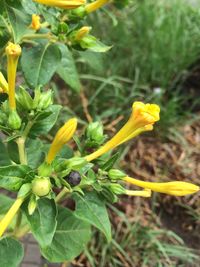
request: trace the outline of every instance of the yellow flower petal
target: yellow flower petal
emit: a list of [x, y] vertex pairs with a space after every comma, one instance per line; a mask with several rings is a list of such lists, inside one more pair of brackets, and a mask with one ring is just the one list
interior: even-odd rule
[[46, 158], [46, 162], [49, 164], [53, 161], [56, 155], [61, 149], [72, 137], [77, 127], [77, 119], [75, 118], [71, 118], [73, 119], [68, 120], [58, 131], [51, 145], [50, 149]]
[[10, 42], [9, 42], [5, 50], [7, 55], [7, 72], [8, 78], [9, 104], [11, 110], [15, 110], [16, 109], [15, 92], [15, 86], [16, 74], [18, 62], [18, 60], [21, 54], [21, 48], [18, 44], [14, 44]]
[[77, 40], [77, 41], [82, 39], [84, 37], [90, 32], [91, 28], [92, 27], [86, 26], [84, 26], [77, 31], [75, 39]]
[[141, 181], [127, 176], [122, 179], [124, 181], [143, 188], [149, 189], [156, 192], [163, 193], [176, 196], [184, 196], [186, 195], [195, 193], [199, 191], [199, 186], [195, 185], [191, 183], [179, 181], [175, 181], [162, 183], [158, 183]]
[[86, 5], [85, 10], [86, 8], [87, 13], [90, 13], [100, 8], [104, 5], [108, 3], [110, 0], [98, 0], [96, 1]]
[[85, 157], [87, 161], [90, 161], [98, 157], [112, 149], [133, 138], [145, 131], [149, 131], [153, 130], [153, 125], [155, 122], [159, 120], [159, 115], [160, 109], [158, 105], [154, 104], [145, 104], [141, 102], [134, 102], [132, 108], [132, 113], [129, 119], [125, 125], [121, 128], [115, 136], [104, 145], [96, 151], [93, 153]]
[[39, 3], [42, 4], [55, 7], [66, 9], [73, 9], [78, 7], [84, 4], [85, 4], [85, 0], [34, 0], [34, 1]]
[[147, 189], [143, 189], [145, 190], [127, 190], [125, 191], [126, 195], [133, 196], [147, 197], [151, 197], [151, 190]]
[[2, 73], [1, 71], [0, 73], [0, 92], [4, 93], [8, 93], [8, 84], [5, 78]]
[[36, 14], [33, 14], [32, 17], [32, 21], [30, 26], [33, 30], [37, 30], [36, 31], [40, 29], [41, 25], [40, 20], [40, 16]]

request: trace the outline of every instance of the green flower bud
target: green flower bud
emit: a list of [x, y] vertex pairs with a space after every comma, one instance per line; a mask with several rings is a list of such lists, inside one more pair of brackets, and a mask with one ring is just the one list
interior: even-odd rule
[[28, 110], [28, 111], [33, 109], [33, 100], [29, 93], [22, 87], [20, 87], [17, 94], [16, 93], [16, 98], [19, 105], [23, 108], [27, 110]]
[[123, 172], [117, 169], [110, 169], [108, 173], [108, 177], [112, 180], [119, 180], [126, 176], [127, 175]]
[[29, 215], [32, 215], [37, 207], [37, 203], [35, 195], [32, 195], [29, 202], [28, 207], [28, 211]]
[[2, 113], [2, 111], [0, 111], [0, 125], [4, 125], [6, 123], [7, 119], [7, 117], [5, 113]]
[[8, 124], [12, 129], [16, 130], [20, 128], [21, 126], [21, 119], [18, 114], [16, 110], [11, 110], [9, 116], [8, 120]]
[[38, 175], [41, 176], [47, 177], [50, 176], [51, 172], [52, 172], [52, 168], [51, 165], [45, 162], [38, 168]]
[[87, 128], [86, 132], [86, 136], [90, 141], [94, 141], [98, 143], [100, 143], [104, 140], [103, 127], [101, 122], [92, 122], [94, 123], [90, 123]]
[[48, 195], [51, 189], [51, 185], [50, 180], [48, 177], [36, 177], [32, 182], [32, 191], [36, 196], [41, 197]]
[[84, 6], [79, 6], [81, 7], [71, 10], [71, 12], [69, 14], [69, 19], [72, 20], [79, 20], [84, 18], [87, 14], [87, 13]]
[[65, 33], [66, 34], [67, 33], [69, 29], [68, 25], [64, 22], [61, 22], [58, 26], [58, 34], [64, 34]]
[[53, 103], [52, 98], [52, 92], [50, 89], [49, 91], [41, 93], [39, 102], [37, 108], [37, 109], [42, 110], [46, 109]]
[[117, 194], [115, 195], [125, 194], [126, 192], [125, 188], [124, 188], [119, 184], [118, 184], [112, 183], [114, 184], [110, 184], [108, 187], [112, 193]]

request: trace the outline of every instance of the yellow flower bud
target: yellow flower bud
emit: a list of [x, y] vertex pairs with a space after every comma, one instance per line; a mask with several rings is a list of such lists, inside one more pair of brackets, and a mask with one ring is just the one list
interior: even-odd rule
[[32, 21], [30, 26], [33, 30], [37, 30], [36, 31], [40, 29], [41, 25], [40, 20], [40, 16], [36, 14], [33, 14], [32, 17]]
[[76, 41], [78, 41], [82, 39], [90, 32], [91, 28], [91, 27], [88, 26], [84, 26], [78, 30], [75, 37]]
[[8, 84], [5, 78], [2, 73], [1, 71], [0, 73], [0, 93], [7, 93], [8, 95]]
[[124, 181], [140, 187], [142, 187], [146, 189], [149, 189], [156, 192], [163, 193], [176, 196], [184, 196], [190, 194], [197, 193], [195, 192], [199, 191], [199, 186], [195, 185], [191, 183], [179, 181], [166, 182], [162, 183], [147, 182], [138, 180], [127, 176], [122, 179]]
[[100, 8], [104, 5], [108, 3], [109, 2], [111, 1], [109, 0], [98, 0], [89, 4], [87, 4], [85, 8], [87, 13], [90, 13], [95, 11]]
[[52, 162], [56, 155], [66, 143], [70, 140], [74, 133], [77, 127], [77, 119], [75, 118], [71, 118], [73, 119], [68, 120], [58, 131], [51, 145], [50, 149], [46, 158], [46, 162], [49, 164]]
[[90, 161], [98, 157], [112, 149], [133, 138], [142, 133], [142, 132], [149, 131], [153, 130], [153, 124], [157, 121], [159, 120], [159, 116], [160, 110], [159, 106], [155, 104], [145, 104], [141, 102], [134, 102], [132, 106], [132, 113], [129, 119], [126, 124], [122, 127], [116, 135], [103, 146], [93, 153], [85, 157], [87, 161]]
[[72, 9], [77, 8], [82, 5], [85, 4], [85, 0], [34, 0], [34, 1], [39, 3], [42, 4], [46, 5], [60, 8], [65, 9]]
[[9, 94], [9, 105], [11, 110], [15, 110], [16, 109], [15, 92], [15, 85], [16, 75], [18, 60], [21, 54], [21, 48], [19, 45], [9, 42], [6, 48], [7, 62], [7, 69]]

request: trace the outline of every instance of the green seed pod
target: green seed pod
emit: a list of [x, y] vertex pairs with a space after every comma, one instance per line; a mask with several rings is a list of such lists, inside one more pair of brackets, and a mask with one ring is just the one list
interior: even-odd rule
[[12, 129], [16, 130], [20, 128], [21, 126], [21, 119], [18, 114], [16, 110], [11, 110], [9, 116], [8, 120], [8, 124]]
[[108, 173], [108, 177], [112, 180], [119, 180], [126, 176], [126, 174], [121, 171], [117, 169], [110, 169]]
[[48, 195], [51, 189], [51, 185], [50, 180], [48, 177], [36, 177], [32, 182], [32, 192], [37, 196], [42, 197]]

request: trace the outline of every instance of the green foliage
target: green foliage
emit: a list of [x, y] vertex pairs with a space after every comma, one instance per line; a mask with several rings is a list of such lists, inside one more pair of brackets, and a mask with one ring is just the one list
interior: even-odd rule
[[57, 220], [57, 208], [55, 203], [54, 200], [50, 200], [50, 199], [45, 198], [37, 201], [37, 207], [33, 215], [29, 215], [28, 212], [27, 208], [25, 209], [26, 213], [26, 216], [30, 225], [31, 230], [33, 234], [33, 235], [38, 242], [41, 247], [45, 247], [50, 245], [54, 236], [55, 230], [56, 230]]
[[75, 199], [76, 205], [75, 215], [80, 219], [89, 223], [96, 227], [105, 234], [106, 237], [109, 242], [111, 239], [111, 227], [104, 199], [94, 192], [89, 192], [91, 193], [87, 193], [83, 196], [79, 195], [81, 194], [76, 194], [72, 197]]
[[54, 262], [58, 262], [69, 261], [78, 256], [85, 247], [90, 238], [90, 228], [89, 224], [84, 222], [76, 217], [73, 212], [65, 208], [59, 208], [58, 213], [57, 222], [57, 226], [55, 234], [52, 242], [50, 246], [42, 247], [42, 253], [49, 261]]
[[18, 267], [23, 258], [24, 254], [23, 248], [21, 244], [16, 240], [9, 237], [5, 237], [5, 238], [0, 239], [0, 266], [5, 267], [9, 266], [12, 267]]

